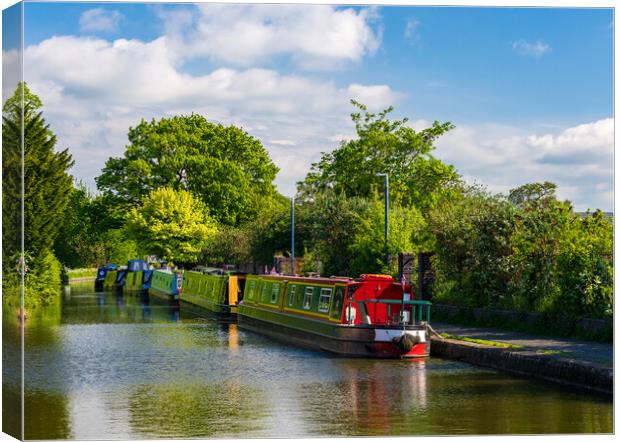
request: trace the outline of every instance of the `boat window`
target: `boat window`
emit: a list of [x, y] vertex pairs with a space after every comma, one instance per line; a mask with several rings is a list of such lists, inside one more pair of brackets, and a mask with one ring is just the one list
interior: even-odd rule
[[270, 303], [274, 304], [277, 303], [279, 294], [280, 292], [280, 285], [277, 283], [273, 283], [272, 286], [271, 294]]
[[248, 300], [253, 300], [254, 298], [255, 280], [251, 280], [248, 282], [248, 286], [247, 295]]
[[327, 313], [329, 310], [330, 303], [332, 295], [332, 289], [330, 288], [323, 288], [320, 290], [320, 294], [318, 307], [318, 311], [321, 312]]
[[334, 295], [330, 312], [330, 318], [335, 319], [339, 319], [341, 318], [343, 302], [344, 298], [344, 286], [337, 286], [335, 289]]
[[306, 287], [305, 290], [303, 303], [302, 308], [308, 310], [312, 309], [311, 308], [312, 294], [313, 296], [314, 288], [312, 287]]
[[264, 303], [267, 302], [267, 289], [268, 284], [265, 282], [263, 282], [260, 301]]
[[290, 286], [288, 301], [289, 308], [290, 307], [292, 307], [294, 305], [296, 292], [297, 286], [295, 285], [291, 285], [293, 286]]

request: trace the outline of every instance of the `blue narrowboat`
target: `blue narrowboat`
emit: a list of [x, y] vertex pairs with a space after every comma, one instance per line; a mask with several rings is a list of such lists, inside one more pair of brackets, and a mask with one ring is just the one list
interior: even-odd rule
[[104, 283], [106, 279], [108, 272], [116, 271], [118, 269], [118, 265], [112, 263], [108, 263], [98, 268], [96, 277], [95, 282], [95, 291], [99, 292], [104, 289]]
[[137, 291], [146, 289], [150, 286], [153, 270], [149, 269], [148, 263], [143, 260], [134, 259], [128, 261], [127, 266], [123, 268], [109, 269], [105, 272], [103, 283], [103, 289], [108, 290], [115, 290]]

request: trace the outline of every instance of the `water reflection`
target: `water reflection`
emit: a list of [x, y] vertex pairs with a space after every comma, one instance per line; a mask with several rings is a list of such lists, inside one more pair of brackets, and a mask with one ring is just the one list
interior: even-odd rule
[[[553, 385], [517, 378], [455, 362], [432, 359], [428, 360], [384, 361], [338, 358], [283, 345], [237, 328], [237, 324], [222, 322], [201, 309], [144, 293], [117, 294], [72, 287], [59, 298], [62, 302], [33, 313], [26, 325], [26, 438], [50, 438], [105, 439], [199, 437], [292, 437], [315, 436], [547, 433], [611, 432], [612, 426], [612, 403], [606, 398], [578, 394]], [[16, 392], [6, 387], [5, 399]]]

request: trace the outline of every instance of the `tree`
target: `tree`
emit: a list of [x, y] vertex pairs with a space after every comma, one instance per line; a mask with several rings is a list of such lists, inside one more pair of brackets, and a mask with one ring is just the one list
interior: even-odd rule
[[512, 273], [507, 271], [506, 261], [512, 253], [512, 237], [516, 228], [516, 208], [502, 197], [492, 195], [477, 187], [464, 187], [458, 197], [444, 200], [428, 214], [429, 226], [436, 239], [435, 251], [438, 259], [438, 284], [449, 301], [478, 307], [499, 306], [507, 294], [507, 287], [511, 279]]
[[259, 141], [237, 127], [220, 125], [208, 121], [202, 116], [194, 114], [188, 116], [177, 116], [149, 122], [142, 120], [137, 127], [129, 129], [128, 137], [130, 142], [123, 157], [108, 159], [102, 173], [96, 180], [98, 188], [106, 195], [127, 206], [138, 204], [144, 196], [161, 187], [189, 191], [205, 203], [210, 215], [224, 224], [237, 225], [254, 218], [264, 200], [275, 196], [276, 192], [272, 183], [278, 170]]
[[377, 173], [388, 173], [390, 181], [390, 197], [392, 201], [401, 206], [417, 205], [421, 208], [431, 206], [439, 193], [459, 181], [458, 175], [453, 167], [445, 164], [432, 156], [435, 140], [454, 127], [451, 123], [434, 122], [431, 127], [417, 131], [406, 125], [408, 119], [389, 121], [388, 114], [394, 110], [391, 106], [378, 114], [369, 113], [366, 106], [355, 101], [350, 101], [359, 111], [351, 114], [352, 119], [355, 124], [358, 138], [347, 142], [341, 142], [340, 146], [331, 153], [323, 153], [319, 162], [313, 163], [310, 171], [303, 182], [298, 183], [298, 190], [305, 197], [311, 199], [315, 194], [330, 189], [349, 197], [357, 196], [371, 198], [374, 191], [382, 185], [383, 181], [377, 177]]
[[92, 196], [86, 187], [83, 183], [78, 183], [77, 187], [72, 188], [69, 193], [69, 201], [62, 217], [60, 230], [54, 246], [54, 251], [61, 263], [68, 267], [73, 268], [84, 267], [92, 265], [96, 260], [94, 256], [94, 248], [95, 236], [91, 230], [90, 209], [92, 201]]
[[547, 181], [543, 183], [529, 183], [510, 190], [508, 198], [512, 203], [518, 206], [523, 206], [528, 203], [533, 203], [544, 200], [555, 199], [555, 192], [557, 188], [557, 184]]
[[110, 213], [114, 213], [114, 207], [109, 205], [105, 197], [94, 197], [82, 182], [72, 189], [69, 196], [69, 202], [65, 210], [60, 231], [54, 246], [54, 251], [61, 263], [68, 267], [73, 268], [97, 266], [108, 262], [123, 263], [137, 255], [135, 242], [127, 237], [125, 230], [121, 227], [125, 224], [124, 218], [119, 222], [111, 219]]
[[163, 188], [154, 191], [142, 199], [140, 206], [133, 209], [128, 215], [127, 226], [129, 236], [136, 241], [141, 251], [146, 254], [154, 254], [167, 261], [172, 261], [178, 264], [196, 263], [208, 241], [217, 231], [215, 221], [208, 215], [205, 205], [197, 198], [187, 191], [168, 188]]
[[337, 194], [332, 191], [326, 191], [315, 195], [313, 201], [306, 202], [299, 212], [298, 230], [305, 233], [306, 242], [299, 247], [302, 251], [304, 246], [312, 252], [321, 261], [321, 272], [325, 275], [351, 275], [351, 267], [355, 252], [350, 249], [353, 240], [363, 228], [364, 220], [371, 216], [371, 205], [369, 200], [358, 197], [347, 198], [344, 194]]
[[[370, 214], [361, 220], [360, 227], [350, 240], [349, 249], [351, 255], [350, 276], [356, 276], [363, 273], [374, 273], [397, 274], [397, 260], [392, 261], [388, 267], [385, 262], [385, 238], [384, 229], [385, 215], [383, 201], [376, 199], [370, 203]], [[391, 257], [396, 257], [401, 251], [416, 252], [422, 250], [427, 250], [428, 239], [425, 234], [427, 227], [426, 223], [420, 211], [413, 207], [406, 208], [391, 206], [388, 213], [389, 223], [388, 252]]]
[[13, 96], [3, 104], [3, 245], [5, 257], [20, 251], [21, 194], [22, 111], [24, 144], [23, 149], [24, 209], [23, 214], [24, 222], [25, 251], [31, 258], [30, 267], [34, 274], [44, 274], [44, 267], [51, 271], [57, 266], [49, 264], [56, 259], [49, 257], [52, 247], [60, 229], [62, 216], [68, 201], [68, 196], [72, 186], [72, 178], [67, 172], [74, 162], [67, 149], [60, 151], [55, 150], [57, 139], [41, 115], [42, 102], [37, 96], [31, 93], [25, 83], [20, 83]]
[[248, 227], [240, 227], [222, 226], [215, 235], [210, 238], [207, 245], [203, 250], [200, 261], [213, 265], [232, 264], [240, 265], [248, 263], [252, 261], [250, 253], [250, 243], [251, 239]]

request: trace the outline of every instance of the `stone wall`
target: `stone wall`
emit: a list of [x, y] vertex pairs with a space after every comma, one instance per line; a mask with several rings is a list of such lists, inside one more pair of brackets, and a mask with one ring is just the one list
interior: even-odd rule
[[462, 361], [476, 365], [528, 376], [608, 394], [613, 394], [613, 369], [594, 363], [546, 355], [541, 355], [531, 351], [518, 351], [455, 340], [432, 337], [431, 348], [431, 356]]

